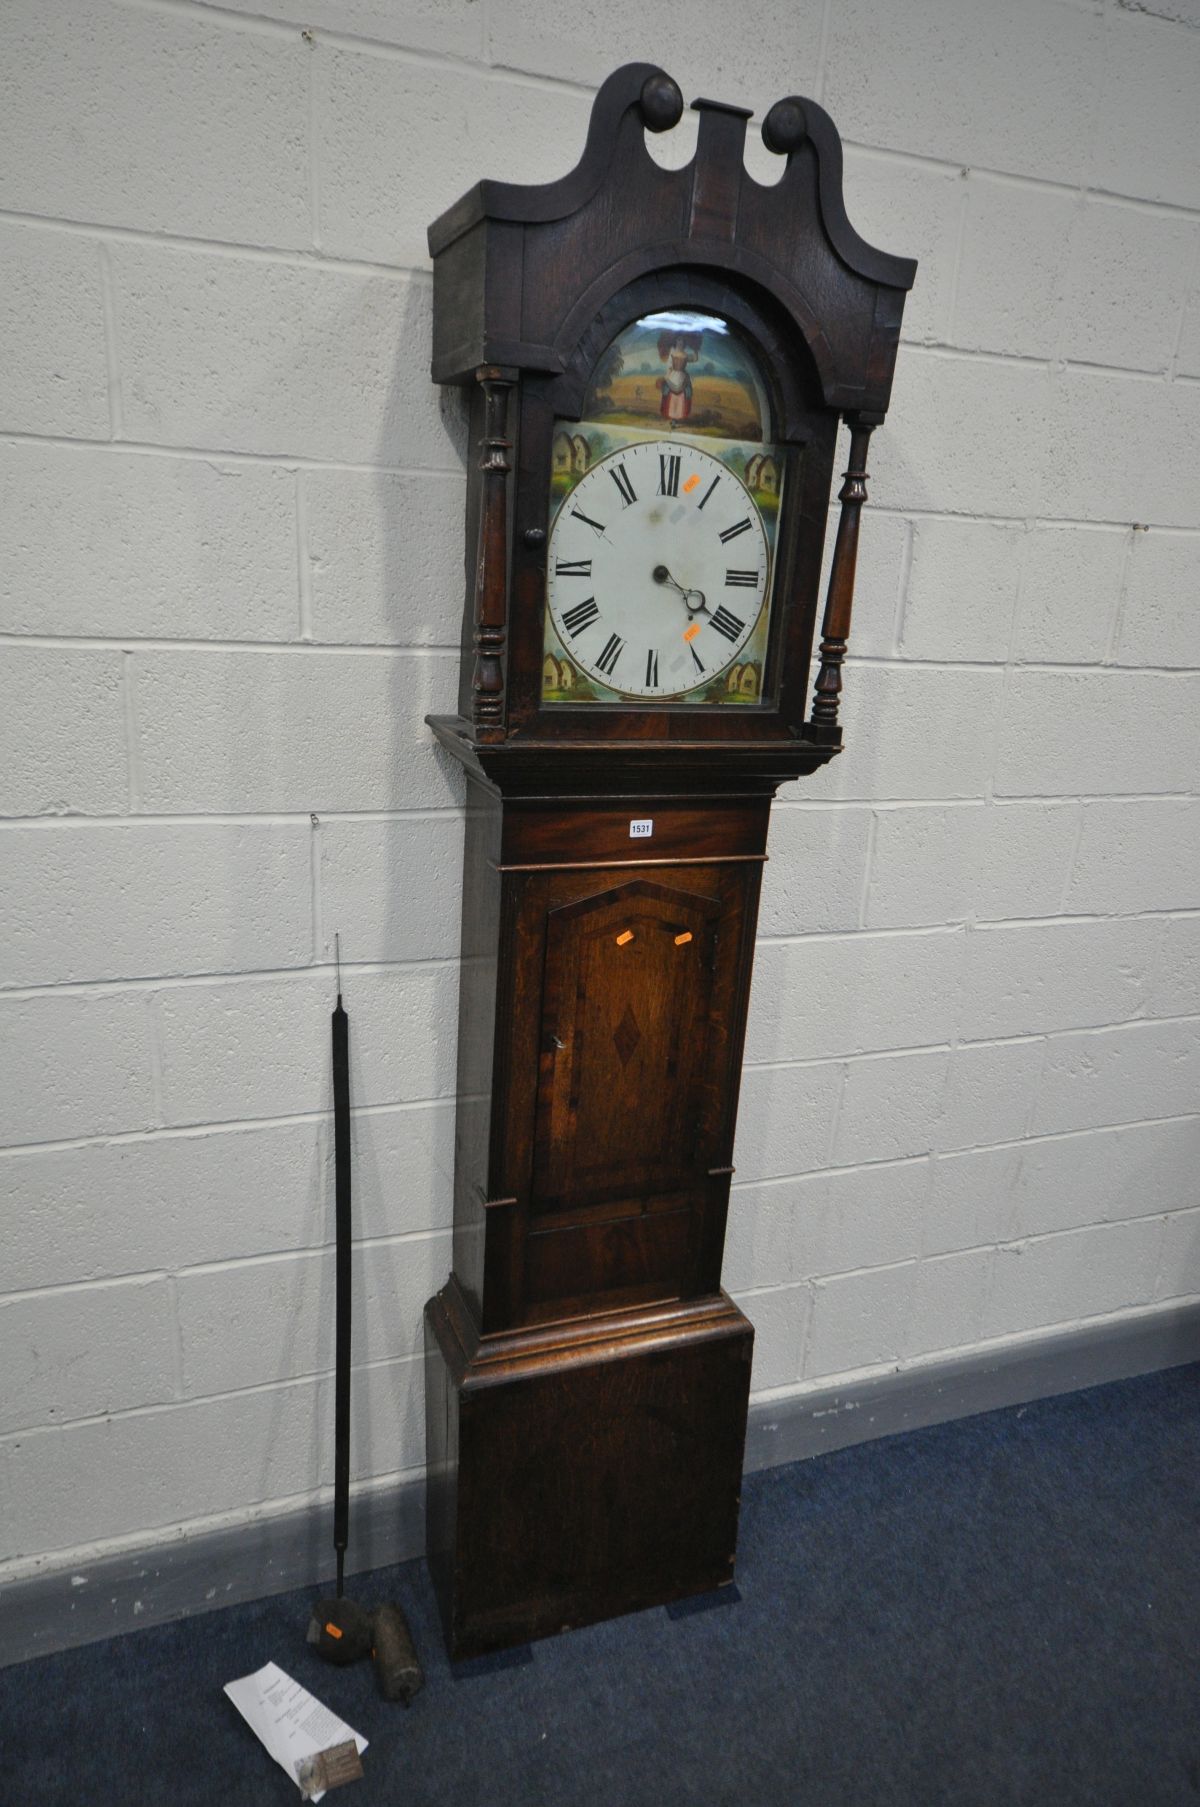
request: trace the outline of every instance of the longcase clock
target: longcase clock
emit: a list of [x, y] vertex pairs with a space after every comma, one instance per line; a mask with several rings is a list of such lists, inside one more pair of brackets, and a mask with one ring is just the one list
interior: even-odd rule
[[[452, 1657], [465, 1657], [731, 1581], [754, 1331], [720, 1287], [740, 1073], [770, 801], [779, 783], [811, 773], [841, 750], [838, 714], [869, 433], [885, 416], [912, 261], [873, 250], [849, 226], [841, 194], [841, 141], [820, 106], [790, 97], [769, 110], [762, 137], [784, 163], [775, 186], [760, 185], [743, 167], [746, 110], [700, 99], [697, 151], [684, 169], [660, 168], [644, 139], [680, 120], [681, 91], [661, 69], [634, 63], [601, 86], [578, 167], [545, 187], [482, 182], [434, 224], [434, 380], [467, 388], [472, 436], [459, 714], [429, 723], [467, 777], [452, 1275], [427, 1308], [428, 1548]], [[836, 433], [844, 419], [851, 446], [815, 672], [811, 669]]]

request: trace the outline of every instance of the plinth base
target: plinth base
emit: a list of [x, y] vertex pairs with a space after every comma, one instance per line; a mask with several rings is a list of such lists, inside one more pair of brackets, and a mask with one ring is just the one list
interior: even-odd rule
[[656, 1306], [482, 1338], [452, 1279], [426, 1307], [426, 1404], [428, 1439], [428, 1552], [451, 1658], [458, 1660], [725, 1585], [732, 1582], [754, 1328], [724, 1294], [700, 1302]]

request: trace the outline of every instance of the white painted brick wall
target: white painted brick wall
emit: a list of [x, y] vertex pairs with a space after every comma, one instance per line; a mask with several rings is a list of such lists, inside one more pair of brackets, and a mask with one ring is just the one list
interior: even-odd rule
[[454, 468], [462, 437], [447, 426], [458, 414], [444, 407], [428, 377], [432, 286], [412, 275], [342, 266], [257, 259], [122, 240], [110, 248], [115, 327], [121, 348], [119, 395], [125, 437], [169, 445], [372, 464]]
[[[459, 632], [444, 599], [463, 590], [464, 549], [445, 532], [446, 517], [465, 507], [466, 480], [445, 473], [361, 471], [315, 467], [298, 473], [298, 504], [304, 518], [313, 639], [319, 643], [459, 647]], [[290, 603], [295, 617], [294, 549]]]
[[1165, 922], [1163, 944], [1156, 982], [1151, 995], [1152, 1009], [1156, 1015], [1165, 1016], [1200, 1013], [1200, 920], [1194, 915], [1169, 917]]
[[107, 988], [57, 991], [50, 988], [0, 999], [0, 1064], [5, 1076], [5, 1132], [15, 1145], [101, 1136], [122, 1130], [151, 1128], [161, 1121], [156, 1093], [152, 1022], [146, 997], [133, 990]]
[[111, 0], [46, 8], [36, 0], [16, 0], [5, 10], [9, 50], [0, 101], [8, 117], [0, 205], [14, 212], [243, 242], [305, 247], [309, 239], [308, 70], [302, 42], [285, 55], [271, 38], [226, 30], [204, 10], [136, 11]]
[[864, 913], [865, 927], [902, 928], [972, 920], [983, 922], [1056, 915], [1071, 866], [1072, 849], [1078, 834], [1079, 809], [1077, 804], [1038, 801], [985, 806], [981, 801], [952, 806], [909, 807], [876, 811], [870, 888]]
[[1019, 529], [1007, 524], [935, 519], [922, 519], [914, 528], [912, 557], [899, 651], [902, 656], [922, 660], [1003, 661], [1009, 648], [1017, 589]]
[[[185, 1397], [211, 1397], [240, 1388], [324, 1372], [333, 1364], [333, 1253], [325, 1251], [197, 1267], [179, 1279], [177, 1297], [182, 1359], [182, 1389]], [[359, 1307], [353, 1321], [352, 1361], [363, 1364], [419, 1354], [423, 1303], [444, 1281], [450, 1258], [450, 1234], [363, 1241], [356, 1251], [353, 1283]], [[256, 1351], [248, 1363], [247, 1349]]]
[[162, 1403], [175, 1395], [173, 1283], [165, 1278], [142, 1278], [9, 1296], [0, 1305], [0, 1430], [18, 1429], [32, 1423], [63, 1423], [129, 1407]]
[[0, 671], [0, 732], [3, 736], [3, 755], [0, 759], [0, 809], [13, 818], [122, 814], [129, 808], [129, 756], [126, 712], [127, 686], [122, 655], [116, 650], [79, 650], [72, 647], [50, 648], [16, 643], [6, 648]]
[[7, 632], [46, 636], [195, 637], [244, 641], [286, 641], [298, 638], [295, 476], [281, 466], [123, 454], [68, 442], [0, 444], [5, 509], [0, 520], [0, 589]]
[[312, 652], [306, 657], [275, 657], [270, 652], [164, 651], [129, 655], [128, 684], [137, 733], [133, 761], [142, 809], [153, 814], [273, 813], [337, 813], [435, 807], [459, 800], [460, 785], [434, 750], [423, 717], [432, 710], [452, 708], [457, 692], [457, 659], [448, 654], [392, 653], [375, 657], [348, 651]]
[[1038, 523], [1027, 532], [1022, 551], [1017, 619], [1013, 650], [1018, 659], [1032, 662], [1095, 663], [1104, 658], [1112, 636], [1115, 615], [1120, 602], [1130, 536], [1126, 530], [1105, 526], [1086, 527], [1082, 524]]
[[1053, 357], [1056, 349], [1059, 317], [1057, 300], [1065, 266], [1070, 226], [1078, 205], [1074, 196], [1068, 193], [973, 170], [967, 174], [962, 256], [957, 271], [951, 341], [963, 348], [1037, 358]]
[[846, 1063], [844, 1084], [832, 1144], [832, 1163], [839, 1166], [886, 1160], [917, 1154], [935, 1145], [951, 1059], [948, 1052], [918, 1051], [891, 1055], [883, 1054]]
[[[423, 1459], [420, 1305], [448, 1264], [461, 784], [432, 747], [422, 717], [454, 698], [463, 552], [464, 411], [429, 384], [429, 218], [481, 175], [538, 180], [575, 157], [597, 77], [680, 36], [663, 0], [14, 0], [0, 69], [0, 1575], [313, 1497], [330, 1483], [331, 1148], [327, 1013], [335, 930], [352, 1021], [358, 1299], [355, 1470], [363, 1478], [418, 1472]], [[726, 8], [698, 7], [678, 50], [658, 50], [689, 93], [732, 98], [762, 111], [782, 93], [815, 94], [846, 137], [848, 208], [859, 230], [920, 260], [890, 414], [874, 452], [848, 677], [847, 752], [775, 806], [744, 1087], [726, 1271], [757, 1326], [756, 1391], [816, 1388], [876, 1368], [1200, 1296], [1200, 29], [1101, 0], [752, 0], [731, 39]], [[654, 154], [678, 164], [694, 122]]]
[[1169, 534], [1136, 534], [1131, 549], [1126, 589], [1116, 647], [1116, 656], [1127, 663], [1195, 668], [1200, 661], [1200, 612], [1196, 608], [1195, 542], [1189, 535]]
[[12, 828], [5, 836], [6, 862], [0, 873], [0, 918], [5, 926], [7, 964], [12, 984], [43, 987], [68, 982], [305, 966], [311, 960], [310, 836], [302, 824], [140, 823], [129, 826], [56, 822]]
[[45, 231], [5, 221], [0, 224], [0, 322], [6, 349], [0, 380], [5, 431], [95, 439], [108, 439], [110, 417], [102, 243], [94, 238]]

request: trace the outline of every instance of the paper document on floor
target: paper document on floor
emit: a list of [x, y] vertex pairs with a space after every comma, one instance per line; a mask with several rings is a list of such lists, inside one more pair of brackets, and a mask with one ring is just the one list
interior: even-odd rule
[[[227, 1684], [223, 1690], [271, 1756], [280, 1764], [300, 1789], [304, 1787], [297, 1774], [297, 1764], [313, 1758], [337, 1744], [352, 1740], [360, 1757], [369, 1742], [272, 1662], [259, 1670]], [[323, 1789], [308, 1798], [321, 1800]]]

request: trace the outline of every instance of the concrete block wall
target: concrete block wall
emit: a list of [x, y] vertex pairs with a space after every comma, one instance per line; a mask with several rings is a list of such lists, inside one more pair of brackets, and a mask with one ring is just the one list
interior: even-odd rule
[[[1195, 122], [1200, 30], [1179, 0], [749, 0], [737, 17], [705, 0], [680, 34], [665, 0], [605, 8], [485, 0], [11, 0], [0, 70], [0, 811], [2, 1126], [0, 1161], [0, 1579], [298, 1506], [330, 1481], [331, 1162], [327, 1055], [336, 929], [351, 1017], [359, 1227], [355, 1470], [379, 1487], [422, 1467], [420, 1305], [448, 1268], [461, 793], [421, 722], [455, 695], [465, 439], [461, 408], [430, 385], [427, 222], [481, 174], [543, 181], [575, 160], [597, 80], [628, 57], [661, 59], [686, 89], [766, 107], [792, 90], [821, 98], [845, 135], [848, 212], [867, 239], [920, 258], [890, 419], [875, 448], [841, 759], [776, 805], [743, 1097], [727, 1276], [758, 1328], [755, 1394], [785, 1397], [844, 1376], [999, 1346], [1048, 1328], [1127, 1318], [1200, 1293], [1200, 487], [1200, 199]], [[689, 121], [655, 155], [686, 156]]]

